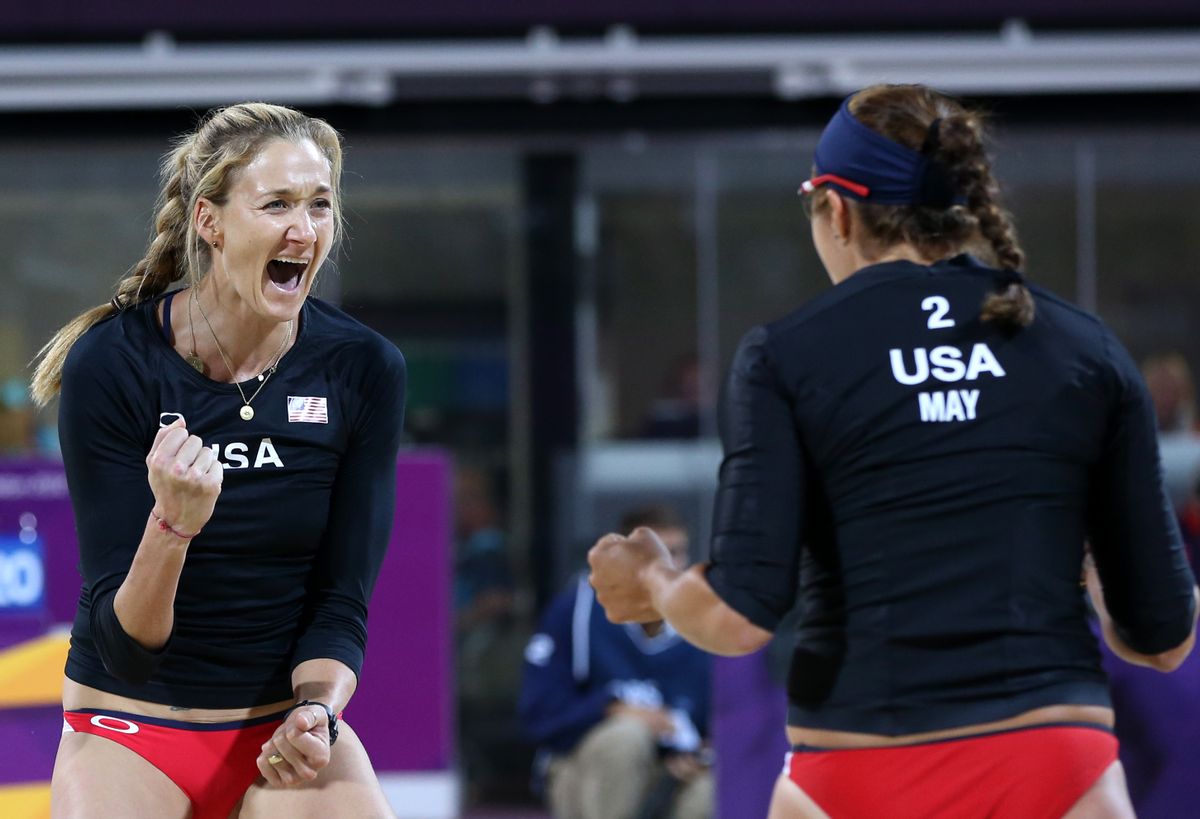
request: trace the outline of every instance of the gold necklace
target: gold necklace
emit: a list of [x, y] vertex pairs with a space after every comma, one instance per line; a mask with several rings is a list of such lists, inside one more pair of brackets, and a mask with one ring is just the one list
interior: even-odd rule
[[239, 416], [245, 421], [250, 421], [254, 416], [254, 410], [250, 405], [265, 386], [267, 380], [273, 375], [277, 368], [285, 347], [291, 337], [292, 329], [292, 321], [288, 321], [288, 328], [282, 343], [276, 353], [272, 365], [257, 376], [260, 383], [258, 387], [248, 399], [238, 382], [231, 362], [221, 346], [213, 328], [200, 302], [196, 300], [197, 305], [205, 322], [209, 329], [219, 353], [230, 372], [231, 377], [235, 378], [234, 384], [242, 398], [243, 406], [239, 411]]
[[205, 368], [204, 362], [197, 354], [194, 328], [193, 313], [193, 305], [195, 301], [194, 292], [194, 288], [189, 288], [189, 298], [188, 309], [189, 327], [191, 338], [191, 351], [189, 355], [185, 357], [185, 361], [199, 373], [204, 374]]

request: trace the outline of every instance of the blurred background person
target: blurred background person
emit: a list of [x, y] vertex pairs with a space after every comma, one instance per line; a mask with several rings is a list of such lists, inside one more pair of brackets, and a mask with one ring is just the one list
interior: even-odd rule
[[646, 412], [640, 435], [644, 438], [695, 438], [700, 435], [702, 414], [706, 392], [703, 387], [700, 361], [695, 354], [688, 354], [676, 360], [666, 375], [660, 394], [652, 401]]
[[[550, 603], [526, 649], [520, 712], [526, 731], [539, 748], [536, 776], [543, 779], [547, 802], [556, 819], [700, 819], [713, 816], [713, 785], [707, 744], [710, 700], [710, 658], [684, 641], [669, 625], [661, 621], [624, 625], [612, 624], [605, 616], [584, 576], [578, 577]], [[621, 532], [645, 526], [659, 534], [680, 570], [689, 564], [689, 536], [676, 515], [664, 506], [630, 510], [620, 521]]]
[[454, 500], [456, 552], [454, 576], [455, 589], [456, 627], [464, 641], [491, 623], [500, 623], [512, 617], [514, 605], [514, 582], [508, 556], [503, 516], [494, 481], [485, 469], [462, 464], [456, 471]]
[[1194, 381], [1189, 364], [1184, 356], [1176, 351], [1155, 353], [1145, 358], [1141, 369], [1154, 407], [1157, 427], [1161, 435], [1181, 433], [1194, 436], [1200, 433], [1197, 427]]
[[1141, 370], [1154, 407], [1165, 484], [1190, 548], [1194, 549], [1200, 534], [1200, 511], [1194, 491], [1200, 479], [1200, 430], [1197, 426], [1194, 381], [1189, 363], [1183, 354], [1177, 351], [1154, 353], [1143, 360]]
[[502, 494], [489, 470], [473, 464], [458, 464], [455, 473], [455, 564], [453, 577], [456, 613], [455, 667], [458, 684], [458, 719], [462, 729], [460, 751], [465, 776], [472, 790], [470, 801], [484, 800], [523, 787], [531, 754], [522, 745], [522, 734], [515, 713], [520, 677], [521, 651], [528, 632], [521, 629], [516, 609], [514, 580], [509, 560]]
[[0, 457], [26, 455], [35, 452], [38, 446], [35, 409], [30, 402], [26, 385], [22, 379], [12, 378], [0, 383]]

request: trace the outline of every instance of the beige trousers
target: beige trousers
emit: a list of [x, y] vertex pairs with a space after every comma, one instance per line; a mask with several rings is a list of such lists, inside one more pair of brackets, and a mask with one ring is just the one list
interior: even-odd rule
[[[558, 757], [552, 762], [548, 772], [548, 799], [550, 808], [556, 819], [637, 819], [645, 799], [665, 772], [659, 760], [655, 740], [649, 728], [636, 718], [609, 718], [592, 729], [569, 755]], [[714, 786], [711, 771], [706, 771], [690, 781], [680, 785], [671, 805], [670, 819], [711, 819], [713, 814]]]

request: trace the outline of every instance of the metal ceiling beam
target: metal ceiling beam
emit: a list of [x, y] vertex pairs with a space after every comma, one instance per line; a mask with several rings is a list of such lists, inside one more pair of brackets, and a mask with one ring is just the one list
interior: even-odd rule
[[786, 100], [841, 95], [877, 81], [923, 82], [953, 93], [969, 95], [1186, 91], [1200, 89], [1200, 31], [1037, 34], [1014, 22], [996, 34], [644, 37], [619, 26], [602, 38], [559, 38], [552, 30], [538, 29], [522, 40], [416, 42], [293, 42], [177, 44], [166, 34], [151, 34], [141, 45], [0, 46], [0, 110], [77, 110], [216, 105], [249, 98], [289, 103], [381, 106], [408, 99], [517, 99], [548, 103], [561, 99], [608, 99], [622, 103], [639, 97], [737, 95], [773, 95]]

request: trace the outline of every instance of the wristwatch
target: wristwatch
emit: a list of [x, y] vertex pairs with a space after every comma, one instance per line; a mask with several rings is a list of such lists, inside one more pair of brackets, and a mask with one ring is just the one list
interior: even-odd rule
[[320, 707], [326, 712], [328, 723], [329, 745], [331, 746], [336, 742], [338, 735], [338, 717], [327, 704], [318, 701], [308, 700], [304, 700], [289, 708], [285, 716], [298, 708], [308, 705], [315, 705]]

